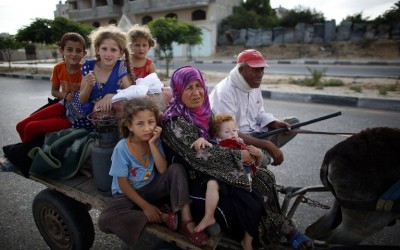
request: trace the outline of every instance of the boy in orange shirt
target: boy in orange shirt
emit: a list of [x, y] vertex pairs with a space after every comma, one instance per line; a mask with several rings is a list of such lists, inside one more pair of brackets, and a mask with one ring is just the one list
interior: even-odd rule
[[82, 78], [81, 69], [82, 65], [81, 61], [87, 52], [84, 38], [79, 34], [74, 32], [68, 32], [63, 35], [61, 39], [59, 51], [64, 58], [64, 60], [54, 66], [51, 78], [52, 87], [51, 94], [62, 101], [38, 111], [18, 123], [16, 127], [21, 139], [22, 143], [26, 143], [31, 141], [40, 135], [49, 132], [57, 131], [71, 127], [71, 118], [80, 114], [79, 99], [79, 91]]

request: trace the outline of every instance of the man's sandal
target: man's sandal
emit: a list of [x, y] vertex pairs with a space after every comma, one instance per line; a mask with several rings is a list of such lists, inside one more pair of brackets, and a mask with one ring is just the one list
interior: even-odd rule
[[200, 246], [207, 244], [208, 236], [204, 231], [198, 232], [192, 232], [188, 229], [187, 225], [192, 223], [194, 224], [196, 223], [192, 220], [188, 220], [186, 221], [181, 221], [179, 227], [179, 232], [180, 232], [188, 237], [195, 245]]
[[297, 230], [296, 231], [288, 241], [289, 244], [295, 249], [301, 249], [301, 245], [302, 245], [308, 241], [311, 243], [311, 246], [307, 247], [307, 249], [314, 249], [314, 245], [312, 240], [305, 235], [300, 233], [300, 232], [301, 231]]

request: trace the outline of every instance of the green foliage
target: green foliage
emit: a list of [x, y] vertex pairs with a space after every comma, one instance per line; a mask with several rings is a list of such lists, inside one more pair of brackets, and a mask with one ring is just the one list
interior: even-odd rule
[[147, 24], [150, 29], [153, 36], [157, 42], [159, 48], [164, 55], [161, 59], [166, 59], [166, 74], [169, 75], [169, 64], [173, 57], [173, 50], [172, 46], [173, 42], [180, 44], [196, 45], [202, 43], [202, 36], [201, 29], [189, 23], [183, 22], [179, 22], [174, 18], [159, 18], [152, 21]]
[[343, 86], [344, 84], [342, 80], [338, 79], [334, 79], [324, 80], [322, 79], [325, 75], [327, 69], [323, 68], [322, 70], [316, 69], [314, 69], [307, 67], [308, 70], [311, 74], [311, 78], [305, 77], [307, 78], [302, 79], [292, 80], [290, 82], [297, 85], [302, 86], [314, 87], [317, 89], [323, 89], [324, 87]]
[[233, 9], [233, 14], [223, 19], [220, 24], [220, 32], [225, 32], [230, 29], [243, 29], [254, 28], [256, 29], [261, 27], [258, 23], [258, 17], [259, 17], [255, 11], [249, 11], [242, 7], [235, 6]]
[[369, 17], [363, 18], [363, 14], [364, 13], [361, 12], [357, 13], [352, 16], [347, 16], [345, 19], [345, 20], [350, 21], [354, 23], [368, 23], [369, 21]]
[[93, 27], [73, 21], [74, 20], [67, 19], [63, 17], [55, 17], [51, 24], [51, 37], [52, 43], [59, 45], [62, 35], [66, 32], [74, 32], [78, 33], [84, 37], [87, 44], [87, 47], [89, 47], [89, 42], [88, 37], [89, 33], [93, 30]]
[[398, 82], [394, 83], [396, 84], [386, 85], [382, 85], [378, 87], [379, 94], [382, 95], [387, 95], [388, 92], [391, 92], [400, 91], [400, 83]]
[[374, 21], [375, 23], [382, 24], [391, 24], [394, 22], [399, 22], [400, 20], [400, 1], [399, 1], [394, 4], [391, 9], [386, 11], [383, 15], [378, 16]]
[[86, 25], [67, 19], [63, 17], [57, 17], [53, 20], [47, 19], [37, 18], [29, 25], [22, 28], [17, 31], [16, 38], [18, 41], [27, 43], [32, 42], [32, 43], [59, 44], [61, 36], [66, 32], [76, 32], [81, 34], [85, 39], [92, 29], [90, 26]]
[[338, 79], [331, 79], [327, 80], [324, 80], [323, 83], [324, 86], [331, 87], [343, 86], [344, 84], [344, 82], [342, 80]]
[[270, 4], [270, 1], [268, 0], [245, 0], [247, 1], [243, 2], [242, 7], [248, 11], [255, 11], [257, 15], [262, 16], [269, 16], [275, 14]]
[[352, 86], [351, 85], [350, 90], [356, 91], [354, 92], [361, 93], [362, 91], [362, 87], [360, 86]]
[[52, 20], [48, 19], [40, 18], [36, 18], [34, 22], [27, 26], [25, 26], [17, 31], [16, 38], [18, 41], [23, 42], [50, 43], [52, 43], [51, 36], [51, 26]]
[[198, 27], [186, 22], [178, 22], [177, 24], [178, 26], [179, 32], [178, 41], [177, 42], [181, 44], [187, 44], [192, 46], [201, 44], [203, 40], [202, 37], [202, 33], [201, 28]]
[[3, 54], [7, 60], [9, 64], [9, 71], [11, 71], [11, 62], [13, 53], [20, 48], [24, 47], [23, 46], [23, 44], [16, 40], [15, 37], [15, 36], [10, 35], [12, 36], [0, 36], [0, 50]]
[[311, 74], [313, 86], [320, 86], [322, 82], [321, 81], [325, 74], [327, 70], [327, 68], [323, 68], [322, 70], [314, 69], [307, 67], [307, 69]]
[[325, 18], [323, 13], [315, 10], [315, 9], [306, 8], [306, 7], [299, 5], [293, 9], [288, 11], [288, 13], [284, 15], [280, 21], [279, 22], [280, 26], [285, 27], [294, 27], [298, 23], [307, 23], [309, 24], [325, 22]]
[[241, 6], [237, 6], [233, 7], [233, 14], [225, 18], [221, 21], [220, 28], [220, 32], [224, 33], [231, 29], [246, 29], [250, 28], [257, 29], [268, 29], [277, 26], [279, 21], [277, 16], [275, 12], [270, 5], [270, 0], [245, 0]]

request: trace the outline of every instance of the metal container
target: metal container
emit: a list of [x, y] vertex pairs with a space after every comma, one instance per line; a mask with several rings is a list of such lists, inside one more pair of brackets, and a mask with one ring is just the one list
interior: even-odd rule
[[118, 123], [117, 118], [114, 116], [106, 115], [108, 116], [92, 115], [88, 117], [94, 124], [96, 128], [97, 135], [95, 139], [92, 144], [91, 151], [91, 155], [92, 173], [94, 178], [95, 184], [100, 194], [104, 196], [111, 196], [111, 192], [112, 176], [108, 175], [111, 167], [111, 158], [115, 145], [119, 142]]

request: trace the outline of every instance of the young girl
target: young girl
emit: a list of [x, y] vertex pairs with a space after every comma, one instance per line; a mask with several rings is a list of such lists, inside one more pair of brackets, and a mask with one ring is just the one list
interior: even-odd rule
[[[108, 208], [102, 213], [99, 219], [99, 227], [103, 232], [115, 234], [128, 244], [132, 244], [136, 242], [142, 230], [147, 222], [154, 223], [164, 223], [172, 230], [176, 230], [178, 223], [176, 212], [180, 211], [181, 226], [183, 222], [186, 228], [181, 228], [182, 232], [188, 236], [195, 244], [202, 245], [206, 243], [207, 237], [205, 233], [194, 233], [194, 226], [190, 229], [185, 225], [193, 223], [190, 210], [187, 177], [183, 166], [176, 163], [168, 166], [161, 143], [160, 136], [162, 128], [158, 126], [159, 111], [156, 104], [147, 98], [136, 98], [129, 101], [124, 105], [122, 119], [120, 127], [123, 138], [114, 148], [110, 173], [113, 177], [112, 192], [115, 198]], [[159, 200], [169, 195], [173, 212], [165, 213], [154, 204]]]
[[51, 78], [52, 88], [51, 92], [53, 96], [63, 101], [50, 106], [49, 106], [34, 113], [17, 124], [16, 129], [20, 136], [22, 143], [30, 142], [38, 136], [47, 132], [51, 132], [69, 128], [73, 122], [76, 115], [79, 115], [79, 112], [70, 113], [70, 107], [74, 106], [74, 96], [78, 96], [82, 77], [80, 70], [82, 65], [81, 62], [82, 58], [86, 55], [85, 42], [84, 38], [79, 33], [70, 32], [64, 34], [61, 39], [59, 51], [64, 58], [64, 60], [54, 66]]
[[[134, 82], [133, 75], [130, 70], [130, 60], [126, 59], [127, 67], [120, 59], [124, 54], [128, 55], [126, 35], [117, 27], [113, 25], [102, 26], [91, 32], [89, 36], [96, 59], [86, 61], [82, 67], [82, 71], [83, 77], [80, 90], [79, 100], [82, 105], [83, 112], [87, 115], [95, 111], [107, 112], [111, 111], [112, 105], [111, 97], [116, 94], [118, 89], [123, 89], [128, 87]], [[82, 118], [78, 122], [83, 124], [92, 124], [86, 118]]]
[[[251, 145], [248, 146], [244, 144], [242, 139], [238, 135], [238, 131], [236, 123], [233, 117], [228, 114], [221, 113], [212, 117], [210, 124], [210, 133], [216, 141], [219, 146], [244, 150], [248, 150], [251, 155], [255, 157], [255, 162], [244, 163], [244, 168], [250, 181], [255, 174], [257, 166], [261, 165], [263, 158], [263, 154], [261, 150]], [[214, 213], [219, 200], [219, 194], [220, 184], [223, 185], [223, 183], [219, 183], [217, 179], [209, 177], [206, 177], [207, 183], [205, 202], [205, 213], [203, 218], [195, 229], [196, 232], [199, 232], [214, 224], [216, 221], [214, 217]], [[252, 245], [253, 237], [247, 232], [245, 232], [242, 242], [243, 249], [252, 249]], [[200, 138], [193, 143], [193, 147], [197, 148], [201, 145], [209, 146], [210, 144], [206, 143], [204, 138]]]
[[132, 53], [130, 58], [131, 60], [132, 70], [135, 75], [136, 79], [143, 78], [152, 73], [155, 73], [156, 71], [155, 65], [150, 58], [147, 57], [147, 54], [151, 47], [155, 47], [155, 42], [148, 27], [146, 26], [135, 25], [128, 31], [129, 47]]

